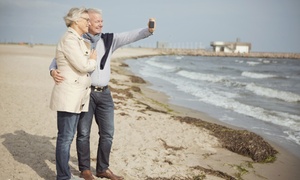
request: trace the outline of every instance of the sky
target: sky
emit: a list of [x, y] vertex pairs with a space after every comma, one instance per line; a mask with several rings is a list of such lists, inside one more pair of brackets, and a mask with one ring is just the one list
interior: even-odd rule
[[247, 0], [0, 0], [0, 42], [27, 42], [49, 44], [56, 44], [66, 29], [63, 19], [71, 7], [76, 7], [97, 8], [102, 10], [104, 22], [103, 32], [111, 32], [116, 33], [123, 32], [145, 27], [147, 26], [148, 19], [152, 17], [156, 19], [156, 30], [153, 36], [133, 44], [136, 45], [155, 46], [156, 42], [166, 42], [171, 46], [180, 48], [191, 47], [211, 48], [210, 44], [214, 41], [235, 42], [238, 38], [240, 42], [248, 42], [252, 44], [251, 52], [281, 52], [300, 53], [300, 0]]

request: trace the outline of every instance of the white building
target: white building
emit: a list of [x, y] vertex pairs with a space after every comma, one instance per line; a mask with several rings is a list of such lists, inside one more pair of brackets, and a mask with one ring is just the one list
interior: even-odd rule
[[239, 42], [237, 39], [237, 42], [225, 42], [217, 41], [211, 42], [211, 46], [213, 47], [214, 52], [218, 52], [233, 53], [249, 53], [251, 49], [251, 43]]

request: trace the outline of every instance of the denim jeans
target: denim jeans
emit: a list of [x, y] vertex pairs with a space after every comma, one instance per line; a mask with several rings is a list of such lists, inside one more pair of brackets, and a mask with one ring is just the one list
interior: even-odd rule
[[91, 95], [89, 107], [89, 111], [81, 114], [79, 121], [77, 132], [77, 138], [76, 142], [77, 144], [78, 162], [80, 171], [86, 170], [90, 170], [90, 135], [93, 116], [94, 114], [96, 122], [98, 126], [98, 132], [99, 136], [98, 145], [97, 158], [96, 171], [101, 172], [109, 168], [109, 160], [114, 132], [114, 105], [109, 88], [108, 88], [101, 92], [92, 91], [90, 97]]
[[71, 179], [71, 174], [69, 166], [70, 152], [71, 143], [72, 143], [74, 136], [76, 132], [77, 125], [79, 120], [80, 114], [75, 113], [63, 112], [57, 112], [57, 124], [58, 132], [56, 146], [56, 164], [57, 176], [57, 180], [60, 180]]

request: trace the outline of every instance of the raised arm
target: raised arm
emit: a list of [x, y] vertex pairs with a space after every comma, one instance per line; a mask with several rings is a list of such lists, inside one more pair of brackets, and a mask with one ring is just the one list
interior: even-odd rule
[[[146, 28], [136, 29], [136, 30], [120, 33], [115, 33], [114, 35], [114, 39], [112, 47], [112, 51], [114, 51], [118, 48], [125, 45], [135, 42], [142, 39], [146, 38], [150, 36], [154, 33], [155, 29], [155, 20], [154, 18], [150, 18], [148, 23], [148, 27]], [[150, 21], [154, 22], [154, 27], [150, 27]]]

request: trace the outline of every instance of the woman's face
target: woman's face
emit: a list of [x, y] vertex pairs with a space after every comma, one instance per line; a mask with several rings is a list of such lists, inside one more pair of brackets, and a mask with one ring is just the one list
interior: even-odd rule
[[82, 32], [82, 34], [87, 33], [89, 29], [90, 23], [89, 15], [86, 13], [84, 13], [84, 15], [83, 13], [78, 21], [78, 24], [79, 28]]

